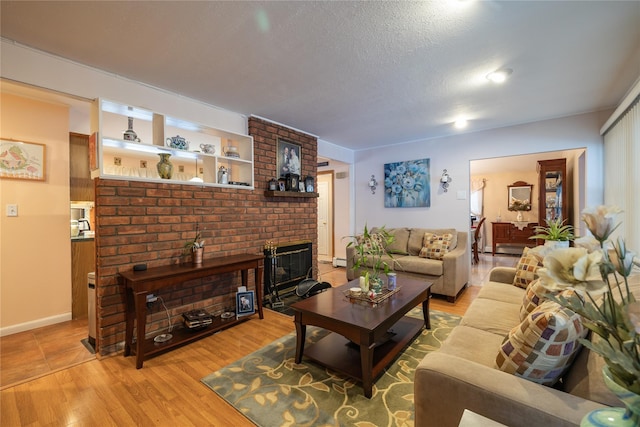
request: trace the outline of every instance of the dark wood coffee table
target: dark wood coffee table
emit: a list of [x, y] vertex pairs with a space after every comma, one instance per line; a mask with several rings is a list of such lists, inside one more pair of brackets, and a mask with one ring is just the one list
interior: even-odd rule
[[[365, 305], [358, 302], [351, 302], [345, 293], [349, 288], [358, 286], [358, 279], [292, 304], [291, 308], [295, 310], [296, 342], [296, 363], [301, 363], [303, 354], [308, 358], [322, 365], [362, 382], [365, 397], [371, 398], [373, 382], [386, 366], [390, 364], [398, 353], [419, 333], [423, 326], [430, 330], [429, 312], [430, 282], [398, 277], [397, 285], [400, 290], [376, 306]], [[305, 349], [306, 325], [315, 325], [334, 332]], [[422, 302], [424, 319], [414, 319], [403, 315]]]

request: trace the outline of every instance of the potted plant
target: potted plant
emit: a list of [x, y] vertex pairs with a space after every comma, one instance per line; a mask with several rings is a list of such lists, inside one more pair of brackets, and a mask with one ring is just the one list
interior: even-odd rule
[[199, 229], [199, 225], [197, 222], [196, 227], [196, 233], [194, 239], [186, 242], [184, 248], [184, 253], [191, 253], [193, 264], [201, 264], [202, 262], [205, 242], [201, 238], [201, 234]]
[[575, 240], [574, 227], [568, 224], [564, 224], [566, 220], [555, 219], [557, 220], [546, 220], [547, 226], [538, 226], [534, 227], [534, 232], [537, 233], [529, 238], [532, 239], [540, 239], [545, 240], [545, 246], [565, 247], [569, 247], [569, 242]]
[[[382, 257], [386, 255], [392, 258], [385, 248], [394, 241], [394, 236], [389, 234], [383, 226], [377, 229], [375, 233], [372, 234], [365, 223], [363, 234], [359, 236], [349, 236], [352, 240], [346, 247], [354, 246], [356, 253], [353, 269], [360, 272], [364, 278], [364, 282], [369, 284], [372, 290], [378, 293], [382, 290], [382, 284], [381, 273], [390, 273], [390, 267]], [[370, 271], [361, 272], [365, 268], [370, 268]]]

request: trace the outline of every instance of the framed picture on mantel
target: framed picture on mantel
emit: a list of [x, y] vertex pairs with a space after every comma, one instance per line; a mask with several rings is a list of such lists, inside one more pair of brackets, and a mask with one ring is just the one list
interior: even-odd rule
[[277, 150], [277, 162], [278, 176], [283, 177], [289, 174], [295, 174], [301, 177], [301, 163], [302, 165], [301, 145], [279, 138], [278, 137]]

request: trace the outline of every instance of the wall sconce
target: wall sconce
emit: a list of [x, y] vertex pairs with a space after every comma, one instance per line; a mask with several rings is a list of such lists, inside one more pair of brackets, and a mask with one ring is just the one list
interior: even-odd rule
[[450, 182], [452, 182], [452, 178], [448, 175], [446, 168], [445, 170], [444, 168], [443, 173], [440, 179], [441, 184], [444, 192], [447, 192], [448, 187]]
[[375, 191], [378, 184], [376, 180], [374, 175], [372, 173], [370, 180], [368, 181], [368, 185], [371, 190], [372, 194], [375, 194]]

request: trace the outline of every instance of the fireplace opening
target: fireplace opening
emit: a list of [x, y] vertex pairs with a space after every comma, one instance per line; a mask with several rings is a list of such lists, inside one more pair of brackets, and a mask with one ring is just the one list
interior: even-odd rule
[[264, 251], [265, 258], [264, 279], [264, 289], [265, 301], [269, 299], [269, 296], [277, 295], [282, 296], [293, 292], [298, 284], [306, 277], [312, 267], [312, 242], [308, 241], [298, 241], [296, 242], [283, 243], [275, 245], [266, 245]]

